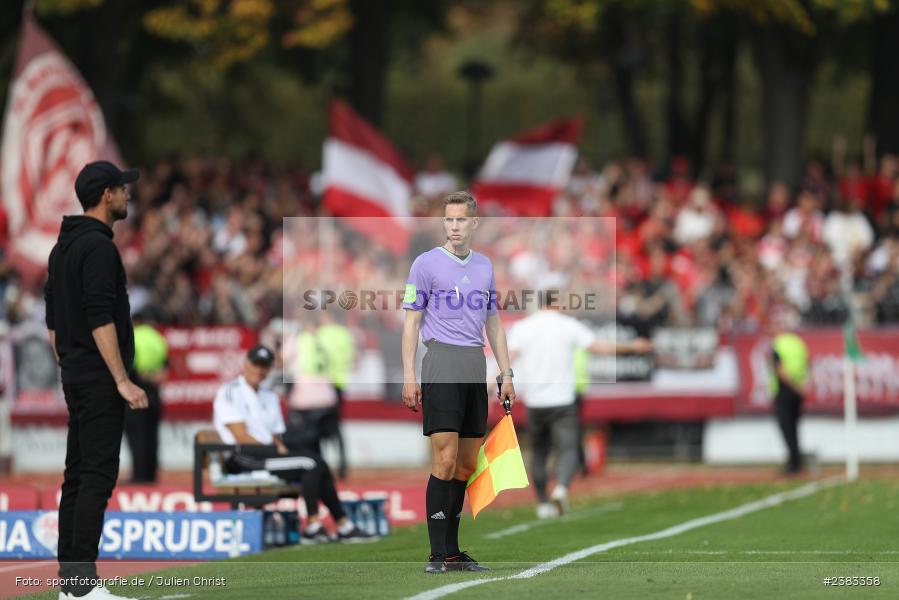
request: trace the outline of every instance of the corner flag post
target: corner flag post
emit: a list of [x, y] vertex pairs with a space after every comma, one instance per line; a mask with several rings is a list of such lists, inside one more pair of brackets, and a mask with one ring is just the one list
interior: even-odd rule
[[863, 357], [856, 336], [852, 323], [847, 323], [844, 329], [844, 344], [845, 348], [843, 357], [844, 387], [844, 414], [846, 449], [846, 477], [848, 481], [855, 481], [859, 474], [859, 461], [857, 427], [857, 404], [855, 378], [855, 363], [861, 361]]

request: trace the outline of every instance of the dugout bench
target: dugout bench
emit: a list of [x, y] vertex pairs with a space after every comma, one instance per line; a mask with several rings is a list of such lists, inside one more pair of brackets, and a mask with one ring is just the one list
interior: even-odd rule
[[193, 490], [196, 501], [221, 502], [230, 503], [235, 510], [241, 505], [259, 508], [265, 505], [286, 497], [294, 498], [301, 494], [303, 488], [298, 484], [282, 482], [276, 484], [266, 483], [255, 483], [251, 481], [230, 481], [226, 480], [216, 481], [210, 478], [209, 484], [215, 490], [207, 494], [205, 482], [213, 457], [221, 462], [223, 453], [238, 451], [241, 446], [232, 444], [225, 444], [215, 430], [200, 430], [195, 434], [194, 445]]

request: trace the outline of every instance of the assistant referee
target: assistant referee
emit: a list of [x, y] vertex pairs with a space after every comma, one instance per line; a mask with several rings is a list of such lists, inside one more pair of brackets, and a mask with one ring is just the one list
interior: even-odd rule
[[134, 335], [126, 284], [126, 274], [117, 248], [113, 242], [113, 222], [127, 217], [128, 185], [138, 179], [137, 169], [122, 171], [110, 162], [98, 161], [85, 165], [75, 181], [75, 192], [84, 210], [84, 215], [63, 217], [58, 240], [49, 256], [47, 281], [45, 286], [46, 322], [51, 343], [61, 369], [62, 384], [69, 415], [65, 468], [59, 507], [59, 533], [58, 544], [59, 574], [63, 582], [60, 595], [111, 600], [119, 598], [97, 584], [96, 565], [106, 506], [117, 479], [126, 403], [134, 409], [145, 409], [148, 405], [147, 393], [132, 381], [129, 372], [134, 362]]
[[[515, 395], [505, 333], [498, 315], [495, 280], [491, 260], [470, 249], [471, 238], [478, 225], [476, 200], [469, 192], [458, 191], [444, 198], [444, 227], [447, 239], [446, 243], [418, 256], [412, 264], [405, 290], [403, 307], [406, 311], [402, 343], [404, 372], [403, 403], [416, 413], [420, 403], [423, 410], [423, 434], [430, 437], [432, 452], [432, 469], [426, 491], [426, 509], [431, 552], [425, 568], [425, 573], [442, 573], [448, 570], [471, 571], [490, 570], [459, 549], [458, 534], [467, 480], [476, 468], [478, 452], [486, 432], [487, 407], [486, 362], [483, 350], [485, 331], [503, 377], [500, 397], [514, 403]], [[422, 364], [422, 385], [416, 383], [415, 357], [420, 334], [427, 348]]]

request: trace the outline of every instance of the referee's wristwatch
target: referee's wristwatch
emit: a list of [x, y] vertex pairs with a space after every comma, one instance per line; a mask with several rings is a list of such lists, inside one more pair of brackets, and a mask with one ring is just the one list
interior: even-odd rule
[[501, 375], [504, 377], [509, 377], [510, 379], [514, 378], [514, 374], [513, 370], [510, 368], [507, 370], [502, 372]]

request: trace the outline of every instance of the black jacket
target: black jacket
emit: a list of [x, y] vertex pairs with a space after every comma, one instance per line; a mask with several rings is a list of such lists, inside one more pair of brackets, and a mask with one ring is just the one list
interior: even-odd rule
[[92, 330], [114, 321], [123, 364], [129, 373], [133, 371], [134, 351], [134, 336], [126, 285], [126, 274], [117, 248], [112, 240], [112, 229], [99, 220], [85, 216], [67, 216], [63, 218], [58, 240], [49, 257], [48, 277], [44, 292], [46, 304], [46, 326], [55, 331], [57, 352], [60, 358], [61, 374], [63, 384], [104, 383], [113, 382], [113, 378], [98, 349], [92, 335]]

